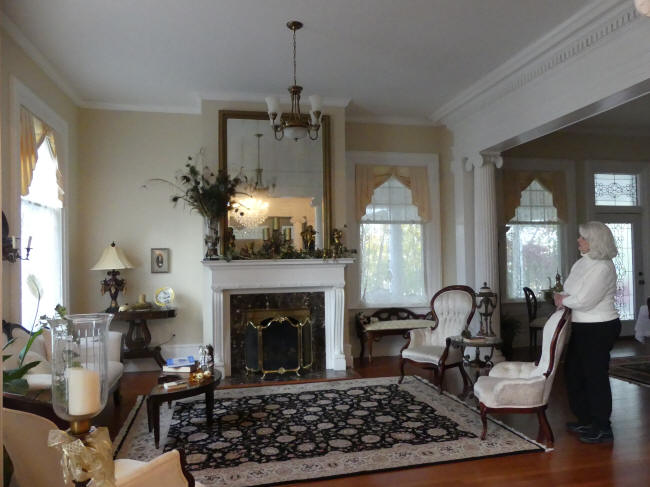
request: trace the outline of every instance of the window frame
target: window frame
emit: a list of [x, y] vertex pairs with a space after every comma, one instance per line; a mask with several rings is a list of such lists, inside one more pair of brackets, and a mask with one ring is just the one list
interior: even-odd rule
[[[346, 210], [346, 217], [348, 229], [346, 237], [350, 247], [360, 250], [360, 223], [356, 219], [355, 206], [356, 202], [355, 179], [355, 168], [357, 164], [367, 164], [397, 166], [423, 166], [427, 168], [431, 214], [431, 221], [422, 223], [423, 239], [422, 247], [424, 259], [424, 277], [426, 302], [418, 303], [404, 303], [398, 302], [386, 303], [381, 306], [404, 307], [411, 309], [424, 311], [428, 309], [434, 292], [442, 287], [442, 259], [441, 236], [440, 191], [439, 159], [437, 153], [405, 153], [361, 151], [346, 151], [346, 190], [348, 194], [355, 195], [355, 204], [349, 205]], [[361, 272], [360, 259], [357, 258], [347, 274], [346, 285], [346, 292], [349, 298], [348, 309], [356, 310], [377, 309], [377, 305], [367, 305], [361, 301], [361, 288], [360, 284]]]
[[[7, 191], [7, 209], [6, 213], [12, 233], [21, 235], [20, 217], [21, 207], [20, 180], [20, 107], [23, 106], [34, 115], [50, 126], [55, 133], [57, 148], [57, 161], [65, 182], [68, 183], [69, 128], [67, 122], [53, 109], [17, 78], [11, 75], [9, 86], [10, 112], [10, 162], [7, 168], [7, 181], [3, 184]], [[69, 206], [69, 184], [65, 184], [64, 188], [66, 192], [61, 210], [62, 230], [62, 240], [61, 245], [62, 257], [63, 304], [69, 304], [70, 293], [69, 288]], [[9, 292], [7, 319], [16, 322], [22, 322], [21, 283], [21, 265], [10, 267], [6, 281]], [[38, 244], [34, 242], [36, 250]]]
[[[565, 174], [566, 187], [570, 190], [576, 187], [576, 172], [575, 161], [569, 159], [547, 158], [504, 157], [504, 168], [513, 170], [546, 171], [557, 171]], [[576, 198], [569, 197], [567, 202], [568, 217], [567, 221], [559, 220], [561, 266], [560, 270], [563, 280], [567, 277], [571, 266], [577, 259], [578, 254], [573, 235], [577, 235], [577, 219]], [[504, 220], [503, 198], [497, 198], [497, 205], [499, 225], [499, 286], [502, 304], [514, 304], [525, 303], [525, 299], [507, 298], [507, 267], [506, 244], [506, 227], [509, 223]], [[503, 194], [504, 171], [497, 172], [497, 194]]]

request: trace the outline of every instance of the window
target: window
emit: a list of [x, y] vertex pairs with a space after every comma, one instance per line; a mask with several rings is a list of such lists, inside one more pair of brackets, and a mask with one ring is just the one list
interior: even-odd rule
[[594, 175], [594, 184], [595, 206], [637, 206], [637, 176], [634, 174], [616, 174], [598, 173]]
[[[31, 235], [34, 249], [30, 254], [29, 260], [21, 260], [21, 288], [22, 324], [30, 330], [35, 317], [45, 314], [52, 315], [55, 305], [63, 302], [63, 291], [62, 232], [62, 202], [60, 198], [60, 187], [57, 180], [58, 165], [50, 138], [45, 138], [37, 150], [37, 161], [27, 195], [21, 197], [21, 239], [24, 248]], [[40, 302], [33, 296], [27, 284], [27, 279], [30, 274], [36, 276], [43, 290]]]
[[385, 183], [375, 189], [370, 203], [366, 208], [365, 215], [361, 218], [360, 233], [361, 277], [361, 299], [363, 303], [370, 305], [403, 304], [420, 304], [426, 302], [423, 247], [423, 223], [416, 206], [412, 204], [412, 191], [394, 177], [390, 177]]
[[552, 284], [551, 279], [561, 267], [560, 240], [560, 225], [557, 214], [557, 210], [554, 206], [552, 194], [543, 187], [537, 180], [533, 181], [521, 194], [520, 206], [516, 208], [515, 215], [507, 225], [506, 242], [506, 257], [507, 297], [511, 299], [519, 299], [524, 298], [523, 287], [529, 287], [537, 293], [542, 289], [549, 288]]

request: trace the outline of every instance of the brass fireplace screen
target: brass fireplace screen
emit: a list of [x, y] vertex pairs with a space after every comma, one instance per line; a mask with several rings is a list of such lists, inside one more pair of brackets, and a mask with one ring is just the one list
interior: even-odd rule
[[301, 371], [309, 370], [313, 363], [312, 326], [309, 309], [278, 310], [256, 309], [246, 311], [245, 352], [245, 366], [246, 374], [253, 372], [262, 374], [261, 380], [265, 380], [266, 374], [275, 373], [282, 374], [293, 372], [300, 376]]

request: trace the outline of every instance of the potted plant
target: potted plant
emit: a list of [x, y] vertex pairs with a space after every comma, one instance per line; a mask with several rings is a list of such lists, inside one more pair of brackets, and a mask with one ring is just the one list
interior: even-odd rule
[[[205, 218], [206, 234], [204, 240], [206, 248], [205, 260], [219, 259], [219, 226], [222, 219], [230, 211], [235, 210], [234, 203], [234, 196], [240, 193], [237, 189], [241, 182], [239, 178], [231, 178], [225, 170], [219, 170], [216, 174], [207, 166], [199, 169], [194, 163], [190, 155], [184, 170], [176, 176], [176, 183], [163, 179], [155, 178], [150, 181], [166, 182], [178, 192], [172, 195], [171, 200], [175, 206], [181, 199], [192, 211], [196, 211]], [[199, 153], [201, 160], [204, 153], [203, 147]]]

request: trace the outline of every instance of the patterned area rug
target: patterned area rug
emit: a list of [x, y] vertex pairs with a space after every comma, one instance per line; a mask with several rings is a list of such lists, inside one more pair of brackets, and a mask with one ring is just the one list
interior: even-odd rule
[[487, 440], [480, 441], [481, 423], [478, 412], [453, 397], [439, 394], [428, 382], [415, 377], [407, 377], [402, 385], [397, 385], [397, 378], [393, 377], [217, 390], [213, 428], [207, 429], [204, 400], [175, 402], [173, 410], [161, 407], [161, 450], [154, 449], [152, 434], [147, 431], [146, 408], [141, 406], [134, 411], [123, 432], [116, 440], [117, 457], [147, 460], [177, 447], [186, 451], [189, 467], [196, 479], [208, 486], [256, 486], [308, 480], [525, 452], [544, 451], [543, 447], [497, 422], [490, 421]]
[[631, 357], [612, 358], [610, 362], [610, 366], [609, 375], [616, 378], [647, 387], [650, 387], [650, 356], [633, 356]]

